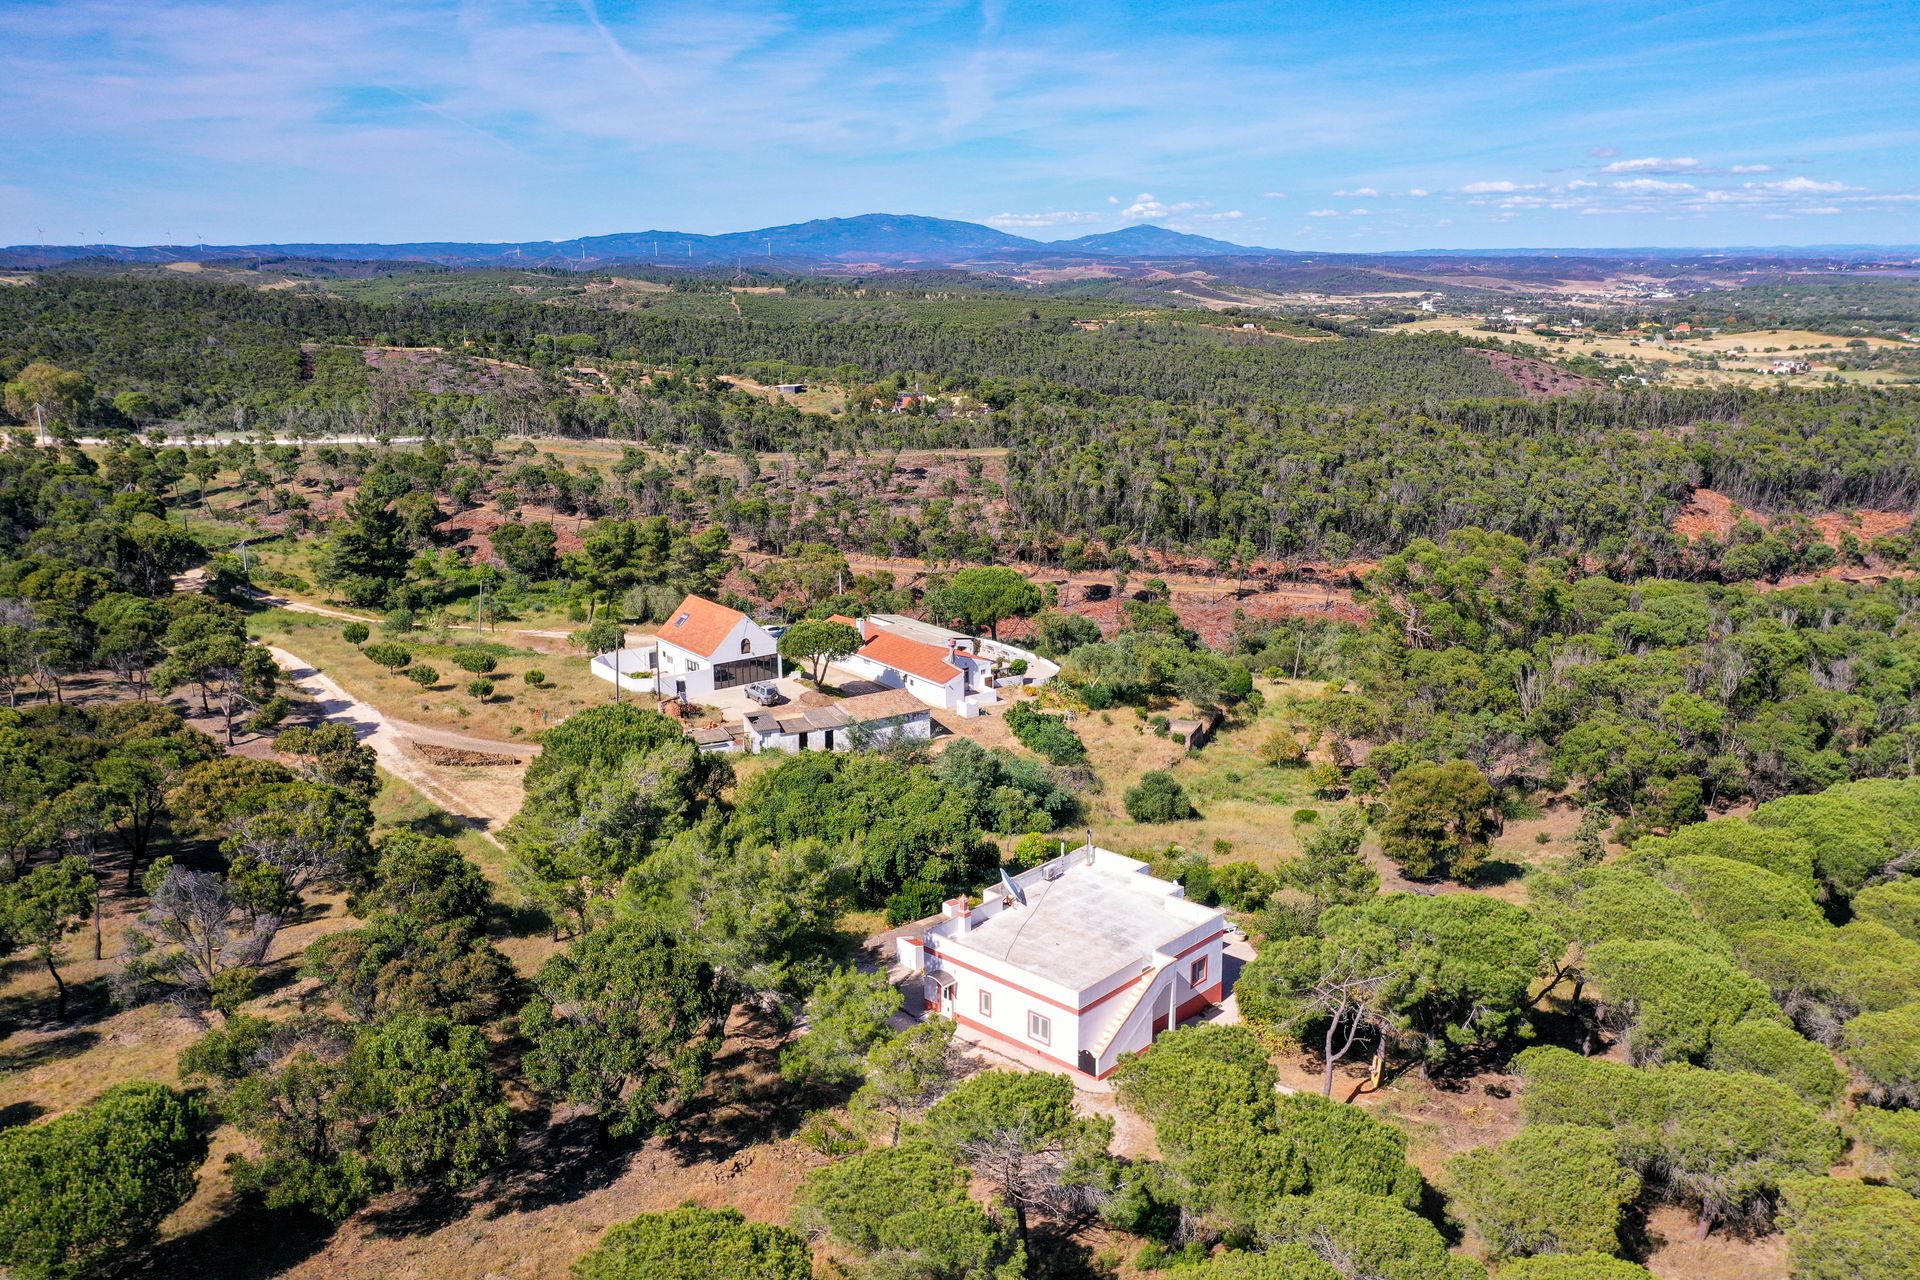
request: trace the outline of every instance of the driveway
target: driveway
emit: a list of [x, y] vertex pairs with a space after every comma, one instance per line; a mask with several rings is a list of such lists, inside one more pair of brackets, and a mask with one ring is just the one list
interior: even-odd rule
[[494, 833], [519, 806], [507, 800], [500, 785], [510, 776], [516, 784], [510, 790], [516, 794], [519, 770], [505, 766], [489, 767], [485, 772], [494, 775], [485, 786], [463, 776], [461, 771], [436, 767], [418, 754], [417, 743], [508, 758], [522, 765], [538, 752], [537, 744], [503, 742], [414, 724], [391, 718], [347, 692], [341, 685], [295, 654], [274, 646], [267, 647], [291, 684], [310, 697], [328, 722], [350, 724], [359, 740], [374, 750], [380, 766], [409, 784], [442, 808], [498, 846]]

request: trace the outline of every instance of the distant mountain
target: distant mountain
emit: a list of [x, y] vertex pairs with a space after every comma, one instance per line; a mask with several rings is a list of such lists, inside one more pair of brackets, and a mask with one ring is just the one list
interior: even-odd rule
[[1051, 247], [975, 223], [912, 215], [870, 214], [846, 218], [830, 218], [711, 237], [713, 247], [722, 253], [765, 254], [846, 261], [950, 261], [1009, 256], [1027, 257]]
[[[1272, 270], [1281, 265], [1253, 259], [1339, 257], [1246, 246], [1148, 224], [1052, 242], [1041, 242], [970, 222], [913, 215], [876, 213], [713, 235], [666, 230], [652, 230], [529, 242], [297, 243], [180, 246], [13, 246], [0, 249], [0, 268], [44, 268], [87, 263], [161, 264], [193, 261], [261, 266], [284, 260], [387, 264], [428, 263], [454, 268], [513, 267], [603, 270], [621, 263], [671, 269], [744, 268], [799, 273], [813, 269], [871, 264], [992, 271], [1010, 266], [1069, 265], [1096, 259], [1138, 261], [1247, 258], [1241, 267], [1221, 262], [1217, 271]], [[1731, 264], [1735, 253], [1754, 259], [1820, 254], [1825, 250], [1512, 249], [1485, 251], [1435, 250], [1375, 257], [1475, 260], [1636, 258], [1659, 261], [1696, 260]], [[1872, 252], [1905, 254], [1906, 250], [1883, 248]]]
[[380, 243], [291, 243], [147, 247], [115, 246], [13, 246], [0, 250], [0, 265], [49, 266], [84, 260], [152, 263], [281, 257], [382, 262], [420, 261], [452, 266], [553, 266], [604, 267], [617, 262], [658, 262], [662, 267], [758, 262], [790, 267], [803, 262], [957, 263], [981, 260], [1024, 260], [1075, 253], [974, 223], [913, 215], [871, 214], [845, 218], [833, 218], [717, 235], [658, 230], [580, 237], [568, 240], [507, 243], [446, 242]]
[[1221, 240], [1174, 231], [1153, 224], [1142, 224], [1118, 230], [1053, 242], [1050, 248], [1109, 256], [1158, 258], [1212, 256], [1242, 256], [1273, 253], [1277, 251], [1249, 247]]

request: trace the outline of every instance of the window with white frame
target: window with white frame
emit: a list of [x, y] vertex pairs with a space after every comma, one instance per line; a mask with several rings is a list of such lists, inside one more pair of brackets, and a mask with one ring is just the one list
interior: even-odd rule
[[1038, 1013], [1030, 1011], [1028, 1021], [1028, 1034], [1030, 1039], [1042, 1044], [1050, 1044], [1051, 1038], [1051, 1022], [1049, 1018]]
[[1189, 973], [1190, 986], [1198, 987], [1205, 985], [1208, 974], [1208, 957], [1202, 956], [1191, 962]]
[[993, 1012], [992, 991], [983, 988], [978, 994], [978, 1010], [981, 1015], [990, 1017]]

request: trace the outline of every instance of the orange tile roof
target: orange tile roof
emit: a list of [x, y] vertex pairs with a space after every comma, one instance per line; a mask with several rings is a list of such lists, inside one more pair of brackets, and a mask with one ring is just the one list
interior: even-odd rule
[[673, 612], [658, 633], [659, 638], [687, 651], [710, 658], [745, 615], [735, 610], [695, 595], [688, 595]]
[[961, 673], [961, 669], [949, 660], [949, 652], [946, 648], [918, 642], [897, 634], [869, 626], [863, 628], [868, 634], [859, 654], [888, 667], [943, 685]]

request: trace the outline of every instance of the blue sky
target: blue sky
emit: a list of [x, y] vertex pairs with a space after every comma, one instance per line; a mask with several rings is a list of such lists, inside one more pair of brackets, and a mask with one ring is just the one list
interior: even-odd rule
[[558, 238], [656, 227], [711, 232], [879, 210], [968, 218], [1047, 240], [1150, 221], [1251, 244], [1350, 251], [1426, 247], [1920, 243], [1920, 14], [1913, 0], [1852, 0], [1838, 5], [1611, 3], [1021, 3], [534, 0], [449, 1], [0, 0], [0, 243], [116, 243]]

